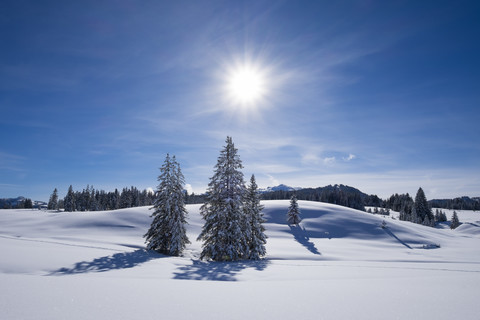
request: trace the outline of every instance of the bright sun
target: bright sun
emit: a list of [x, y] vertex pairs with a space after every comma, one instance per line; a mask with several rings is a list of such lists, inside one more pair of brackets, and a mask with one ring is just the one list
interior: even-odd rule
[[228, 90], [231, 97], [235, 102], [244, 105], [249, 105], [253, 104], [261, 99], [265, 93], [265, 83], [264, 77], [261, 72], [253, 68], [249, 67], [241, 67], [231, 72], [229, 76], [228, 86]]

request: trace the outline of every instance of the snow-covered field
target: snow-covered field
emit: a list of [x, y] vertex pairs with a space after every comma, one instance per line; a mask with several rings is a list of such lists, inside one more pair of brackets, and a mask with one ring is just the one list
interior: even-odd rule
[[[463, 224], [456, 231], [444, 227], [430, 228], [385, 217], [386, 228], [381, 227], [384, 218], [351, 209], [318, 202], [299, 201], [303, 220], [299, 227], [290, 227], [284, 222], [289, 201], [264, 201], [268, 240], [267, 247], [268, 254], [265, 260], [230, 263], [207, 262], [198, 260], [202, 244], [195, 241], [203, 223], [199, 214], [199, 205], [188, 205], [189, 219], [188, 234], [192, 243], [183, 257], [169, 257], [145, 251], [143, 235], [151, 224], [150, 211], [145, 207], [103, 212], [58, 213], [27, 210], [0, 210], [0, 319], [309, 319], [479, 319], [480, 269], [480, 212], [457, 211]], [[445, 210], [450, 219], [452, 211]]]

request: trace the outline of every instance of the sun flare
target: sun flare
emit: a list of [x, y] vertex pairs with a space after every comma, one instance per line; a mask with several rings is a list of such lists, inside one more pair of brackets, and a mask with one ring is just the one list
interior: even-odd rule
[[234, 102], [244, 105], [250, 105], [259, 101], [263, 96], [265, 92], [265, 79], [261, 72], [251, 67], [241, 67], [231, 72], [228, 83], [228, 90], [231, 97]]

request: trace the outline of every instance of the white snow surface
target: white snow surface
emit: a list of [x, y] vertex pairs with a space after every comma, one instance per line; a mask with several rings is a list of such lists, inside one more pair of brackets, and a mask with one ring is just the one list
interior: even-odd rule
[[[456, 210], [463, 225], [451, 231], [447, 224], [432, 228], [392, 219], [395, 215], [384, 217], [326, 203], [299, 201], [302, 221], [299, 227], [290, 227], [285, 223], [289, 200], [262, 201], [266, 218], [267, 256], [262, 261], [218, 262], [199, 261], [201, 243], [196, 240], [203, 224], [199, 211], [200, 205], [188, 205], [188, 235], [191, 242], [183, 257], [170, 257], [146, 251], [143, 236], [152, 220], [148, 206], [114, 211], [65, 213], [25, 210], [0, 210], [0, 319], [310, 319], [479, 319], [478, 296], [480, 292], [480, 212]], [[453, 211], [445, 210], [449, 219]], [[386, 220], [386, 228], [382, 228], [382, 220]]]

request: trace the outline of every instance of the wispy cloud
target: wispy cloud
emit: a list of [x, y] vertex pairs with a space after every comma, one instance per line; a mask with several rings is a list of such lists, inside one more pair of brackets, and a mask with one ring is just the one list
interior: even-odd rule
[[25, 171], [24, 167], [23, 166], [24, 162], [26, 159], [25, 157], [13, 154], [2, 152], [0, 152], [0, 169], [12, 171], [21, 172]]
[[267, 178], [268, 176], [269, 186], [276, 186], [280, 184], [278, 180], [271, 175], [267, 174], [266, 173]]
[[59, 70], [55, 71], [48, 67], [36, 65], [0, 65], [0, 73], [6, 76], [0, 78], [0, 82], [3, 88], [14, 90], [23, 89], [39, 91], [71, 90], [79, 85], [79, 80], [72, 77], [72, 75]]
[[335, 163], [336, 162], [336, 158], [334, 157], [327, 157], [323, 159], [324, 164], [329, 165], [331, 165]]

